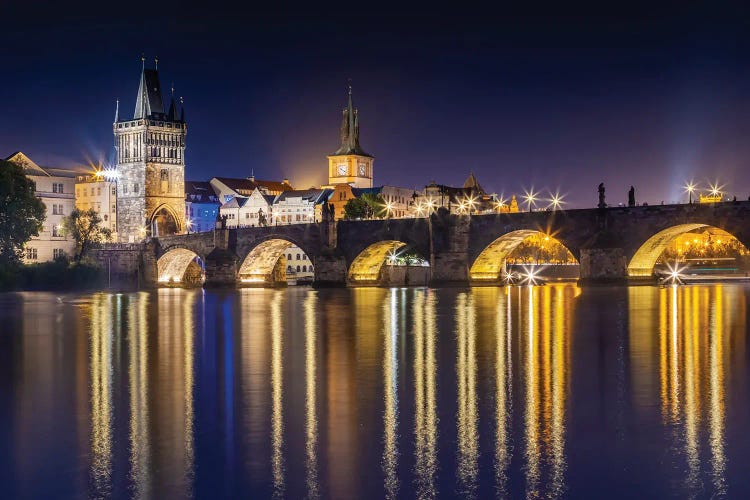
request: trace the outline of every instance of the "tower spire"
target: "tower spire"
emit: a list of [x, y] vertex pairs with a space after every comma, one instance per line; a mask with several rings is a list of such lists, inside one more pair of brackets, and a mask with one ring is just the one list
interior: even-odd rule
[[120, 98], [116, 99], [116, 106], [115, 117], [114, 121], [116, 124], [119, 120], [119, 99]]
[[351, 79], [350, 78], [347, 90], [348, 97], [347, 106], [343, 111], [343, 115], [341, 127], [341, 146], [333, 155], [342, 155], [353, 154], [365, 156], [371, 156], [363, 151], [359, 143], [359, 134], [358, 111], [354, 108], [353, 103]]

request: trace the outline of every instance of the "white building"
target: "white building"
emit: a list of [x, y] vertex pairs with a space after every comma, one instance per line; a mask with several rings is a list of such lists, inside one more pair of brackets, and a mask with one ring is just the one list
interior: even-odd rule
[[226, 203], [236, 196], [242, 196], [249, 197], [255, 189], [260, 189], [263, 195], [277, 195], [284, 191], [293, 190], [287, 178], [280, 182], [276, 181], [268, 181], [258, 180], [252, 175], [250, 178], [235, 178], [215, 177], [210, 180], [210, 184], [218, 196], [220, 203]]
[[397, 218], [414, 217], [414, 208], [415, 192], [413, 189], [393, 186], [383, 186], [380, 188], [380, 194], [385, 202], [388, 212], [387, 217]]
[[286, 270], [287, 280], [289, 283], [312, 282], [314, 277], [314, 268], [312, 263], [302, 249], [293, 244], [285, 252], [287, 268]]
[[227, 216], [227, 227], [231, 228], [238, 227], [249, 227], [266, 226], [272, 224], [272, 214], [275, 195], [266, 194], [259, 188], [255, 188], [249, 196], [235, 196], [229, 201], [223, 204], [220, 208], [220, 216]]
[[328, 198], [333, 191], [329, 189], [310, 189], [306, 190], [295, 190], [285, 191], [276, 197], [272, 209], [272, 225], [299, 224], [320, 222], [322, 219], [322, 205], [327, 202]]
[[25, 263], [30, 263], [50, 261], [63, 254], [72, 255], [75, 249], [75, 242], [65, 236], [62, 227], [64, 217], [70, 214], [75, 206], [75, 192], [76, 172], [64, 169], [42, 168], [21, 152], [17, 152], [5, 159], [19, 165], [23, 168], [25, 175], [35, 183], [35, 194], [44, 204], [46, 208], [46, 218], [38, 235], [34, 237], [25, 245], [23, 259]]
[[116, 241], [117, 185], [113, 178], [106, 176], [106, 172], [100, 170], [93, 174], [80, 174], [76, 176], [75, 197], [75, 206], [80, 210], [87, 210], [92, 209], [99, 213], [102, 219], [102, 227], [112, 230], [113, 240]]

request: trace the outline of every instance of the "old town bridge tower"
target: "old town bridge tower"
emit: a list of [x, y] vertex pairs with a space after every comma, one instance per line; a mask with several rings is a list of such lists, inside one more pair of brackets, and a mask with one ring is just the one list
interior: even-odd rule
[[117, 230], [119, 242], [140, 242], [145, 236], [162, 236], [184, 232], [185, 228], [184, 181], [185, 161], [185, 139], [187, 131], [184, 109], [180, 101], [179, 109], [172, 88], [169, 109], [165, 112], [157, 66], [153, 69], [147, 69], [144, 58], [133, 118], [129, 120], [119, 120], [119, 107], [113, 125], [118, 176], [117, 189]]

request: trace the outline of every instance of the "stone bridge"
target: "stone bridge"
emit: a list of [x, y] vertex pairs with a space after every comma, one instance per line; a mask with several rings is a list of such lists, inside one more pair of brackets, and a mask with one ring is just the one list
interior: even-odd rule
[[565, 245], [580, 263], [580, 277], [583, 282], [651, 279], [655, 262], [667, 245], [681, 234], [704, 227], [721, 228], [750, 248], [750, 202], [726, 202], [713, 204], [689, 204], [478, 215], [453, 215], [438, 213], [426, 218], [328, 222], [256, 228], [218, 229], [210, 232], [155, 238], [136, 246], [107, 245], [97, 251], [96, 258], [122, 274], [137, 273], [140, 282], [152, 286], [202, 281], [205, 268], [205, 285], [264, 285], [284, 281], [286, 265], [285, 251], [292, 243], [304, 250], [314, 267], [314, 281], [316, 285], [379, 284], [383, 282], [384, 264], [389, 256], [404, 251], [417, 253], [430, 263], [428, 281], [433, 284], [465, 284], [498, 281], [507, 256], [528, 236], [539, 233], [552, 236]]

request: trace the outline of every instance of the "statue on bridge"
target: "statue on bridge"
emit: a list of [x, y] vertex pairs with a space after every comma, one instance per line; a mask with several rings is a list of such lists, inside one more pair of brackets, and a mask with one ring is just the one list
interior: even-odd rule
[[605, 202], [605, 189], [604, 184], [603, 182], [599, 184], [598, 189], [599, 200], [598, 204], [598, 208], [602, 209], [607, 207], [605, 206], [607, 206]]
[[635, 197], [635, 190], [633, 186], [631, 186], [629, 191], [628, 194], [628, 207], [632, 207], [636, 206]]

